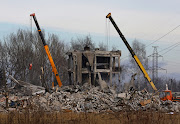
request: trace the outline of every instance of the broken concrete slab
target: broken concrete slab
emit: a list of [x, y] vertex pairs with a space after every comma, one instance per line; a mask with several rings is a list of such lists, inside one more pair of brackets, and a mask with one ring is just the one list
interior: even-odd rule
[[10, 75], [9, 74], [9, 78], [17, 84], [21, 86], [25, 87], [26, 92], [28, 89], [29, 93], [30, 91], [32, 95], [42, 94], [45, 93], [45, 88], [43, 87], [34, 85], [23, 81], [17, 80], [13, 77]]
[[98, 75], [99, 81], [98, 82], [100, 86], [101, 90], [106, 91], [109, 89], [107, 84], [103, 79], [102, 81], [101, 75], [98, 71]]

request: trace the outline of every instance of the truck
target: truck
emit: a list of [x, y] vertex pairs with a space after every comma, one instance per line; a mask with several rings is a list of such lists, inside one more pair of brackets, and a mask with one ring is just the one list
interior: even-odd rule
[[140, 69], [144, 75], [145, 79], [147, 79], [147, 80], [150, 84], [154, 90], [155, 91], [157, 91], [157, 89], [149, 76], [145, 69], [136, 55], [131, 47], [122, 33], [116, 24], [111, 15], [111, 13], [109, 13], [106, 17], [106, 18], [110, 18], [109, 19], [118, 33], [120, 37], [123, 41], [126, 46], [134, 59]]
[[54, 73], [59, 86], [60, 88], [62, 86], [62, 82], [61, 81], [58, 73], [55, 65], [53, 59], [49, 50], [49, 48], [45, 41], [45, 39], [41, 31], [40, 27], [36, 18], [35, 13], [33, 13], [29, 15], [32, 16], [36, 25], [38, 31], [41, 39], [44, 46], [44, 48], [48, 57], [49, 60], [52, 67], [52, 70]]

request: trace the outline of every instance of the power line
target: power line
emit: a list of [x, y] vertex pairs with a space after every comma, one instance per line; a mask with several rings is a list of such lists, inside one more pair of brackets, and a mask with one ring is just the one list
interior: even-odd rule
[[180, 64], [180, 63], [178, 63], [173, 61], [165, 60], [168, 62], [175, 64]]
[[161, 50], [160, 52], [159, 50], [159, 53], [163, 51], [167, 50], [172, 47], [177, 47], [180, 43], [180, 42], [178, 42], [174, 44]]
[[175, 46], [169, 50], [162, 54], [163, 55], [169, 52], [175, 48], [179, 45], [180, 45], [180, 44], [179, 44]]
[[152, 65], [152, 79], [154, 83], [157, 83], [158, 81], [158, 70], [162, 70], [160, 69], [162, 68], [158, 67], [158, 59], [159, 57], [163, 57], [163, 56], [158, 54], [157, 47], [159, 46], [151, 46], [154, 48], [153, 52], [154, 53], [150, 55], [147, 57], [152, 57], [153, 58]]
[[105, 23], [106, 27], [106, 30], [105, 28], [106, 32], [106, 38], [107, 44], [107, 48], [106, 48], [108, 52], [109, 47], [110, 37], [110, 23], [109, 20], [108, 22], [106, 18], [106, 25]]
[[173, 64], [169, 64], [169, 66], [174, 67], [177, 69], [177, 65]]
[[108, 28], [107, 23], [107, 19], [104, 20], [106, 20], [105, 27], [105, 33], [106, 35], [105, 40], [107, 43], [106, 50], [108, 50], [108, 30], [107, 26]]
[[161, 52], [170, 48], [176, 46], [174, 45], [178, 45], [180, 42], [178, 42], [170, 46], [165, 48], [158, 52]]
[[159, 38], [151, 43], [145, 47], [145, 48], [158, 41], [169, 34], [175, 30], [179, 27], [180, 27], [180, 25], [177, 26], [170, 31], [168, 32], [164, 35]]
[[174, 44], [161, 50], [160, 52], [159, 50], [159, 53], [163, 51], [167, 50], [172, 47], [178, 47], [176, 46], [180, 45], [180, 42], [178, 42]]
[[[158, 41], [169, 34], [175, 30], [179, 27], [180, 27], [180, 25], [177, 26], [162, 36], [148, 45], [146, 46], [145, 47], [145, 48]], [[125, 56], [125, 57], [120, 60], [122, 60], [128, 57], [129, 56]], [[164, 49], [159, 52], [162, 52], [164, 50], [166, 49]], [[179, 41], [178, 43], [180, 43]], [[175, 44], [174, 43], [174, 45], [175, 45]], [[172, 44], [172, 46], [173, 46], [173, 45]]]

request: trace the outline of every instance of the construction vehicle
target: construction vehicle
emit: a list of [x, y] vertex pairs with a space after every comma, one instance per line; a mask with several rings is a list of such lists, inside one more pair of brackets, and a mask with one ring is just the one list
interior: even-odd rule
[[132, 49], [124, 36], [121, 32], [117, 25], [116, 24], [111, 16], [111, 13], [109, 13], [106, 17], [106, 18], [110, 18], [109, 19], [115, 28], [121, 38], [131, 54], [137, 64], [144, 75], [144, 76], [150, 84], [155, 91], [157, 91], [157, 89], [149, 76], [145, 69], [136, 55]]
[[52, 67], [52, 70], [54, 73], [59, 86], [60, 88], [62, 86], [62, 82], [61, 81], [58, 73], [55, 65], [50, 52], [49, 49], [49, 48], [45, 41], [44, 37], [42, 33], [39, 25], [36, 18], [35, 13], [29, 15], [32, 16], [36, 25], [38, 31], [41, 39], [43, 43], [45, 50], [49, 60]]
[[164, 101], [165, 101], [169, 100], [175, 102], [177, 101], [180, 102], [180, 96], [173, 96], [172, 91], [168, 89], [168, 85], [166, 83], [166, 90], [163, 91], [162, 94], [163, 92], [163, 97], [159, 98]]
[[161, 100], [165, 101], [169, 100], [175, 102], [177, 101], [180, 102], [180, 97], [174, 97], [171, 90], [164, 90], [163, 93], [164, 93], [164, 97], [160, 98]]

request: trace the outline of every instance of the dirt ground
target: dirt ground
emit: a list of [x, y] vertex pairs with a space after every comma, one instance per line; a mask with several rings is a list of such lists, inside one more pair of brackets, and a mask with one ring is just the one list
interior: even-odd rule
[[62, 113], [58, 112], [45, 112], [41, 111], [33, 112], [26, 111], [22, 113], [22, 112], [13, 111], [13, 112], [4, 113], [0, 113], [0, 124], [62, 124], [111, 124], [154, 124], [180, 124], [180, 114], [176, 113], [164, 113], [156, 112], [148, 111], [150, 112], [144, 111], [136, 111], [122, 112], [124, 111], [118, 112], [114, 112], [108, 111], [100, 113], [79, 113], [67, 112], [67, 111]]

